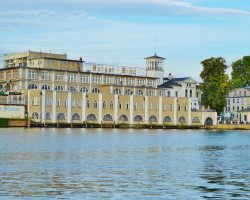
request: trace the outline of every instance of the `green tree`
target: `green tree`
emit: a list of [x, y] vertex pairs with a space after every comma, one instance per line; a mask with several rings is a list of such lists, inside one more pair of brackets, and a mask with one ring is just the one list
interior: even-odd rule
[[232, 80], [232, 86], [233, 88], [237, 88], [241, 87], [250, 86], [250, 56], [244, 56], [243, 58], [236, 61], [232, 63], [232, 74], [231, 72]]
[[226, 105], [226, 97], [228, 94], [230, 87], [229, 77], [226, 73], [226, 70], [228, 67], [224, 58], [220, 57], [216, 58], [212, 58], [202, 61], [201, 63], [203, 67], [203, 71], [200, 73], [200, 77], [201, 77], [203, 81], [201, 84], [201, 89], [203, 93], [202, 98], [202, 104], [207, 107], [209, 106], [211, 109], [215, 109], [219, 115], [223, 110], [223, 109]]

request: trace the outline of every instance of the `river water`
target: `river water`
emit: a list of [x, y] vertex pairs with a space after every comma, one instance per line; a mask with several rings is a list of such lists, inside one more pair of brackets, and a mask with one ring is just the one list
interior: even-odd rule
[[188, 199], [205, 199], [209, 198], [220, 199], [250, 199], [250, 132], [244, 131], [227, 131], [223, 132], [199, 130], [144, 130], [122, 129], [0, 129], [0, 199], [76, 199]]

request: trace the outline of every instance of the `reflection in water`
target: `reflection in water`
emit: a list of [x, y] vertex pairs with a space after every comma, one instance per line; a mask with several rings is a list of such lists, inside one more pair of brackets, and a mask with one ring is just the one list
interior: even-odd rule
[[62, 199], [188, 199], [214, 198], [221, 199], [250, 199], [250, 162], [249, 164], [250, 136], [243, 132], [226, 132], [222, 133], [201, 131], [150, 130], [82, 129], [1, 129], [0, 138], [0, 199], [11, 199], [15, 198], [30, 199], [51, 199], [55, 198]]

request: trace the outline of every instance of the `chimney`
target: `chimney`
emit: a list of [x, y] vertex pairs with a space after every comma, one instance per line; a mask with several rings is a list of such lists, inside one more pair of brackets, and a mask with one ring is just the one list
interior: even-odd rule
[[170, 72], [168, 78], [170, 81], [173, 77], [171, 73]]
[[83, 61], [83, 58], [81, 57], [78, 59], [81, 61]]

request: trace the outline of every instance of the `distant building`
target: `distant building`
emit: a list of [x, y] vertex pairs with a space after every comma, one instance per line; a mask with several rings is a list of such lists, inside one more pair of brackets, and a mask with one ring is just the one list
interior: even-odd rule
[[57, 54], [30, 51], [21, 53], [4, 55], [4, 68], [0, 70], [0, 87], [6, 92], [18, 92], [22, 93], [22, 98], [18, 97], [8, 96], [6, 100], [7, 104], [19, 101], [27, 106], [28, 117], [36, 122], [48, 124], [61, 123], [113, 123], [113, 124], [126, 123], [130, 125], [138, 124], [173, 125], [183, 124], [186, 125], [211, 125], [217, 123], [217, 116], [215, 112], [203, 111], [199, 109], [200, 93], [197, 87], [197, 82], [190, 77], [180, 78], [176, 78], [172, 77], [164, 78], [164, 58], [155, 55], [151, 57], [146, 57], [146, 68], [140, 68], [99, 64], [89, 63], [85, 63], [82, 58], [75, 60], [68, 59], [66, 54]]
[[250, 87], [241, 87], [243, 88], [238, 88], [231, 91], [229, 93], [227, 97], [227, 105], [224, 110], [226, 116], [228, 116], [227, 119], [228, 121], [245, 122], [250, 122], [250, 118], [246, 118], [244, 113], [249, 110], [250, 104]]

